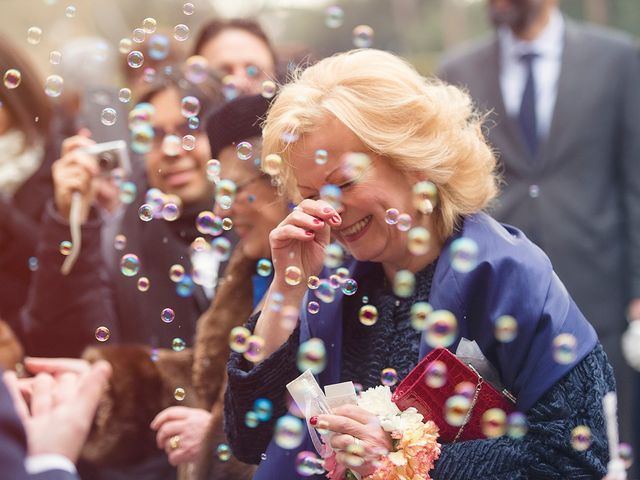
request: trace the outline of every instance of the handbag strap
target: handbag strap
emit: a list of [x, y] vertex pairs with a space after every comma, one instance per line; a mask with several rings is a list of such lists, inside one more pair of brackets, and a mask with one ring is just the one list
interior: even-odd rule
[[484, 381], [482, 377], [478, 375], [478, 380], [474, 394], [474, 396], [472, 400], [471, 405], [465, 416], [463, 423], [459, 429], [452, 443], [456, 443], [459, 438], [462, 434], [466, 425], [471, 417], [472, 414], [477, 402], [481, 390], [483, 385], [484, 385]]

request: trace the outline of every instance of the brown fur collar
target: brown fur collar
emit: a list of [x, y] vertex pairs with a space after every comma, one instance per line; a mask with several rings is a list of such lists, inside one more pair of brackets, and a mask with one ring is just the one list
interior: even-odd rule
[[0, 319], [0, 368], [7, 370], [14, 370], [19, 362], [21, 362], [24, 353], [22, 347], [14, 333], [8, 324]]

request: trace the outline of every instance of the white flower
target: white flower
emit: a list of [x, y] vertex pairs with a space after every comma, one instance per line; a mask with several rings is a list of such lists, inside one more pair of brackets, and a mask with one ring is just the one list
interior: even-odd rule
[[388, 386], [377, 386], [363, 391], [358, 398], [357, 405], [362, 408], [379, 417], [392, 417], [400, 414], [400, 409], [391, 401], [392, 395]]

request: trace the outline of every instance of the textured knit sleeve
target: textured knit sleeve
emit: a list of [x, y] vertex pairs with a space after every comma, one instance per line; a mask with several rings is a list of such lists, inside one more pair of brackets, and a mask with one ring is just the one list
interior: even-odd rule
[[[521, 439], [504, 436], [496, 439], [476, 440], [444, 445], [439, 459], [432, 474], [434, 480], [454, 479], [458, 480], [487, 478], [504, 480], [535, 479], [563, 480], [570, 479], [600, 479], [605, 475], [608, 458], [608, 448], [602, 402], [604, 395], [616, 388], [612, 370], [600, 343], [580, 363], [547, 392], [541, 398], [527, 413], [528, 433]], [[589, 448], [584, 451], [576, 451], [571, 445], [572, 431], [578, 425], [588, 426], [591, 431], [592, 440]]]
[[[297, 368], [296, 359], [299, 343], [299, 325], [284, 344], [261, 363], [255, 366], [238, 353], [232, 353], [227, 366], [228, 382], [225, 394], [224, 423], [226, 436], [234, 455], [241, 461], [247, 463], [258, 464], [272, 437], [275, 421], [287, 412], [286, 395], [286, 384], [295, 379], [300, 373]], [[250, 428], [245, 423], [246, 413], [253, 410], [255, 399], [266, 398], [272, 402], [273, 412], [270, 422], [259, 422], [258, 427]], [[256, 313], [245, 325], [250, 331], [254, 330], [260, 313]]]

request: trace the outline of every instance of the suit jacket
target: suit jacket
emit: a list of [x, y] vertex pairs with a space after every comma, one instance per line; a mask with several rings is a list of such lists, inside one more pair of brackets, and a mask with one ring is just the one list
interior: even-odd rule
[[24, 463], [27, 452], [26, 436], [20, 420], [15, 412], [11, 397], [4, 382], [0, 379], [0, 471], [3, 479], [18, 480], [78, 480], [79, 476], [60, 470], [52, 470], [33, 475], [28, 474], [25, 469]]
[[558, 274], [583, 312], [602, 336], [623, 331], [626, 302], [631, 298], [640, 298], [640, 87], [640, 61], [638, 50], [627, 36], [597, 27], [567, 21], [556, 102], [549, 137], [541, 146], [537, 157], [533, 158], [527, 149], [517, 121], [507, 116], [501, 94], [499, 77], [500, 61], [499, 42], [495, 35], [445, 58], [439, 71], [440, 77], [449, 82], [465, 87], [482, 110], [491, 112], [487, 138], [497, 152], [503, 171], [505, 185], [491, 213], [499, 220], [519, 227], [548, 254]]

